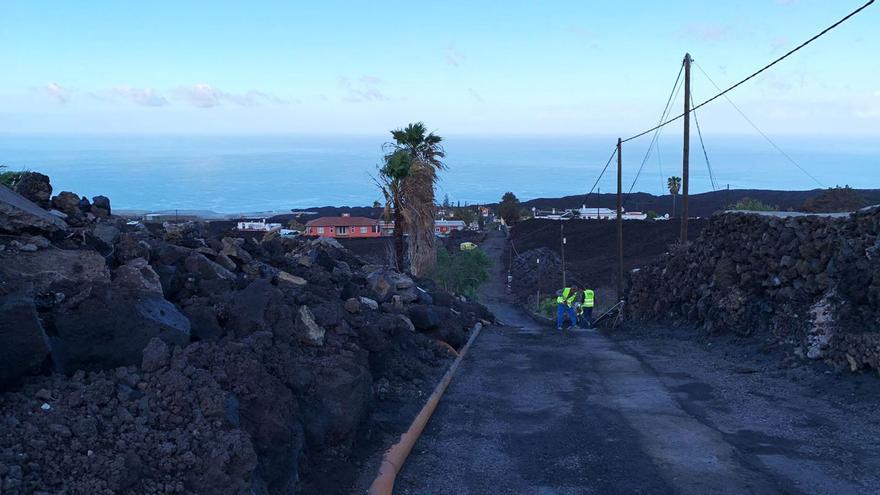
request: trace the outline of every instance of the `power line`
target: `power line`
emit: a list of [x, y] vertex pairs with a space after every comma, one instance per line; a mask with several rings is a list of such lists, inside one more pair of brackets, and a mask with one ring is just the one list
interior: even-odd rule
[[[875, 2], [870, 0], [860, 7], [799, 45], [789, 51], [726, 89], [717, 94], [691, 109], [690, 113], [722, 96], [755, 77], [786, 58], [830, 31], [837, 27]], [[622, 140], [623, 143], [640, 137], [681, 118], [686, 114], [683, 113], [654, 127]]]
[[594, 191], [602, 177], [608, 168], [610, 164], [616, 155], [617, 151], [616, 145], [614, 150], [606, 163], [602, 171], [590, 190], [587, 194], [584, 199], [584, 205], [586, 204], [590, 194]]
[[[693, 114], [701, 146], [704, 156], [708, 171], [713, 192], [717, 190], [713, 172], [701, 132], [700, 126], [697, 118], [697, 114], [695, 111]], [[691, 94], [691, 102], [693, 105], [693, 98]]]
[[[626, 197], [623, 201], [623, 205], [626, 204], [635, 186], [655, 144], [658, 142], [662, 127], [658, 127], [651, 141], [634, 179], [627, 193]], [[680, 70], [669, 96], [665, 107], [660, 117], [659, 121], [661, 122], [666, 118], [672, 110], [671, 103], [677, 97], [682, 85], [680, 83], [684, 66], [683, 62]]]
[[656, 145], [657, 153], [656, 153], [658, 165], [660, 182], [661, 184], [660, 193], [661, 197], [664, 193], [666, 185], [664, 182], [664, 175], [662, 167], [662, 161], [661, 157], [662, 153], [660, 149], [659, 137]]
[[[801, 165], [782, 149], [765, 133], [726, 95], [724, 95], [726, 99], [741, 116], [773, 147], [791, 163], [812, 180], [821, 188], [826, 187], [820, 181], [806, 170]], [[714, 87], [718, 88], [718, 87], [708, 74], [704, 71], [700, 65], [695, 63], [695, 64], [700, 71]]]

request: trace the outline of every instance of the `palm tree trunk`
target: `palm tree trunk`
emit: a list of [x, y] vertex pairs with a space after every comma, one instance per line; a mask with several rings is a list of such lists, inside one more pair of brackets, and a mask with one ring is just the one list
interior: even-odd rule
[[672, 194], [673, 205], [672, 208], [672, 213], [670, 218], [674, 218], [675, 213], [676, 199], [676, 195], [674, 194]]
[[401, 206], [398, 198], [395, 198], [394, 203], [394, 209], [393, 216], [394, 228], [393, 232], [394, 240], [394, 247], [397, 265], [397, 269], [402, 272], [404, 271], [405, 263], [405, 257], [403, 218]]

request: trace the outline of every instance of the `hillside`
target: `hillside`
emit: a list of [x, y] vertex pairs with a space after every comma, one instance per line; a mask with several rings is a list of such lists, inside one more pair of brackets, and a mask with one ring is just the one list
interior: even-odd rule
[[[822, 193], [821, 189], [802, 191], [789, 191], [746, 189], [733, 189], [689, 195], [689, 212], [691, 216], [707, 217], [717, 211], [727, 209], [727, 206], [744, 197], [756, 199], [766, 204], [777, 206], [781, 210], [799, 210], [808, 199], [812, 199]], [[672, 195], [658, 196], [646, 193], [633, 193], [625, 201], [624, 208], [629, 211], [654, 211], [661, 215], [672, 212]], [[534, 207], [542, 209], [557, 208], [557, 209], [580, 208], [584, 203], [584, 195], [575, 195], [558, 198], [538, 198], [522, 202], [522, 206], [530, 209]], [[594, 194], [589, 197], [586, 206], [616, 208], [616, 195], [603, 193], [598, 197]], [[856, 189], [869, 204], [880, 204], [880, 189]], [[676, 213], [680, 212], [681, 200], [680, 194], [676, 199]]]

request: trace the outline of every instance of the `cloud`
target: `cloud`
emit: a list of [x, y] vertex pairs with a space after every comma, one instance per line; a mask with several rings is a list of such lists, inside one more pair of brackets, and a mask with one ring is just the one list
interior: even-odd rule
[[222, 92], [210, 85], [203, 83], [199, 83], [190, 86], [180, 87], [173, 91], [176, 97], [185, 101], [193, 106], [200, 108], [210, 108], [220, 105], [222, 97]]
[[229, 93], [206, 83], [198, 83], [193, 85], [176, 88], [172, 93], [176, 98], [186, 102], [198, 108], [210, 108], [218, 106], [224, 103], [230, 103], [242, 106], [254, 106], [265, 103], [274, 104], [289, 104], [290, 100], [284, 99], [272, 94], [257, 90], [251, 90], [243, 94]]
[[567, 31], [576, 37], [584, 39], [592, 39], [596, 37], [596, 33], [585, 28], [578, 26], [572, 26], [568, 28], [567, 27]]
[[110, 90], [110, 93], [115, 96], [129, 101], [138, 105], [154, 107], [164, 106], [169, 103], [168, 99], [161, 93], [151, 88], [136, 88], [125, 86], [120, 86]]
[[452, 43], [447, 46], [445, 57], [446, 57], [446, 64], [452, 66], [457, 67], [461, 65], [466, 60], [466, 56], [459, 51], [457, 49]]
[[771, 52], [775, 52], [790, 45], [790, 43], [788, 39], [784, 37], [776, 37], [771, 40], [770, 49], [771, 47]]
[[717, 42], [729, 39], [732, 33], [731, 26], [712, 23], [689, 23], [682, 30], [682, 35], [688, 38], [700, 41], [711, 42]]
[[346, 94], [343, 100], [352, 102], [388, 101], [389, 99], [378, 87], [386, 82], [380, 78], [374, 76], [364, 75], [357, 79], [353, 80], [346, 76], [340, 76], [336, 79], [341, 88], [342, 87]]
[[855, 102], [852, 105], [852, 112], [855, 117], [861, 119], [873, 119], [880, 118], [880, 91], [874, 91], [873, 93], [857, 98]]
[[803, 90], [807, 85], [807, 76], [802, 72], [776, 73], [770, 72], [758, 77], [757, 82], [758, 86], [773, 93], [783, 94], [791, 92], [795, 90]]
[[53, 102], [60, 104], [65, 104], [69, 102], [71, 97], [71, 91], [54, 82], [51, 82], [39, 89], [46, 94]]

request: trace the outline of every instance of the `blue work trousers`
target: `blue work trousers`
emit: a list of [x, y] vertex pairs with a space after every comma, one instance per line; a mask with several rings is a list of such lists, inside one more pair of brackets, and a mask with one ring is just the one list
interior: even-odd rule
[[563, 324], [564, 317], [567, 313], [571, 326], [574, 327], [577, 325], [577, 320], [576, 313], [574, 307], [561, 303], [557, 303], [557, 318], [556, 324], [557, 328], [561, 329]]

